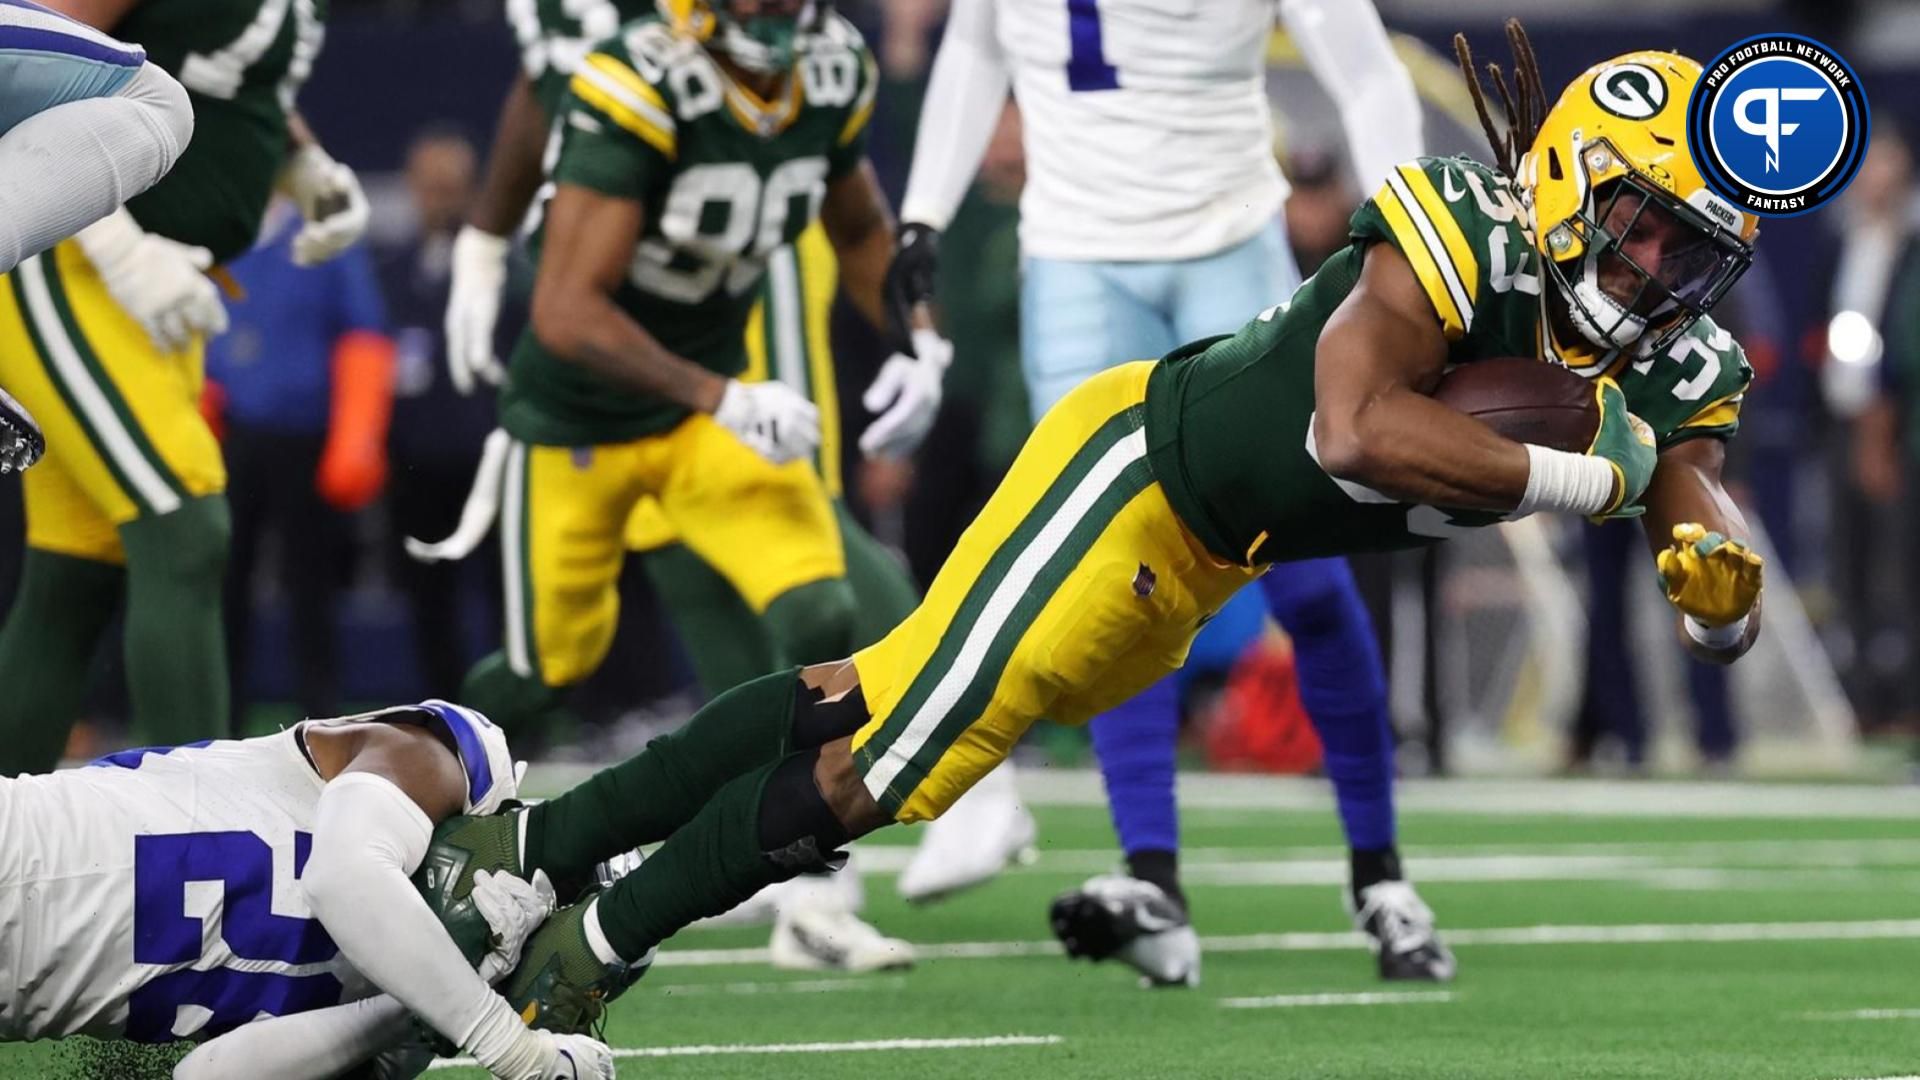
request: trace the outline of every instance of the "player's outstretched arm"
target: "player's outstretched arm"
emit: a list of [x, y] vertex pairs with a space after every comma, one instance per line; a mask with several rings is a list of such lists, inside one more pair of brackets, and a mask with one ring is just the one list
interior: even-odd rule
[[1721, 439], [1708, 437], [1682, 442], [1662, 452], [1643, 501], [1647, 509], [1644, 526], [1667, 596], [1678, 612], [1678, 632], [1685, 648], [1702, 661], [1730, 664], [1749, 650], [1760, 633], [1763, 559], [1747, 545], [1752, 532], [1720, 480], [1726, 450]]
[[598, 1042], [530, 1030], [511, 1007], [467, 961], [409, 879], [428, 851], [434, 823], [462, 810], [468, 781], [459, 760], [431, 729], [371, 723], [309, 732], [308, 744], [321, 775], [329, 778], [316, 808], [313, 847], [300, 882], [313, 911], [353, 967], [499, 1077], [534, 1080], [573, 1074], [556, 1071], [570, 1053], [580, 1076], [612, 1076], [612, 1058]]
[[480, 381], [499, 386], [505, 371], [495, 355], [494, 338], [513, 233], [524, 218], [542, 180], [541, 159], [549, 119], [534, 94], [531, 80], [523, 73], [518, 74], [501, 107], [482, 182], [466, 223], [456, 238], [452, 253], [450, 290], [445, 325], [450, 376], [459, 393], [470, 393]]

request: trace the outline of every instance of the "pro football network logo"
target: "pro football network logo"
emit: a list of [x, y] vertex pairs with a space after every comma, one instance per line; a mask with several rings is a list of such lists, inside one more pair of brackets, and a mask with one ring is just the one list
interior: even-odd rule
[[1756, 215], [1784, 217], [1810, 212], [1839, 195], [1855, 176], [1869, 140], [1870, 116], [1864, 89], [1851, 67], [1825, 44], [1801, 35], [1782, 33], [1757, 36], [1734, 44], [1708, 64], [1688, 103], [1687, 128], [1691, 154], [1710, 187]]

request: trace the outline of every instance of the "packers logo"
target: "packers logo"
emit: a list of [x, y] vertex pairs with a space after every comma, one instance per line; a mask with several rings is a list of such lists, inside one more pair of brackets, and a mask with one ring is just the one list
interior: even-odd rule
[[1610, 66], [1600, 72], [1592, 83], [1591, 93], [1596, 103], [1607, 112], [1631, 120], [1646, 120], [1660, 113], [1667, 103], [1667, 87], [1665, 81], [1650, 67], [1637, 63], [1625, 63]]

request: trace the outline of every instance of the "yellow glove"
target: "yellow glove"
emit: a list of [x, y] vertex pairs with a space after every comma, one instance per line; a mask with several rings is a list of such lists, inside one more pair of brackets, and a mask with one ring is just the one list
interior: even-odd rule
[[1762, 588], [1763, 558], [1741, 542], [1707, 530], [1698, 523], [1684, 523], [1673, 527], [1671, 546], [1657, 555], [1656, 563], [1668, 600], [1681, 612], [1711, 629], [1736, 623], [1750, 612]]

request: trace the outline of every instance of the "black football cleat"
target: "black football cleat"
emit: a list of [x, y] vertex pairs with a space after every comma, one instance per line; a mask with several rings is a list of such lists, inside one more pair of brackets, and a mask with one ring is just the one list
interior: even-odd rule
[[1200, 943], [1183, 907], [1153, 883], [1126, 876], [1104, 875], [1090, 879], [1081, 888], [1059, 895], [1050, 906], [1050, 925], [1070, 957], [1096, 961], [1116, 958], [1141, 973], [1142, 986], [1155, 987], [1198, 986], [1200, 977]]
[[1437, 936], [1434, 914], [1408, 881], [1387, 879], [1358, 890], [1357, 898], [1352, 892], [1342, 891], [1357, 929], [1364, 933], [1377, 957], [1380, 977], [1388, 981], [1450, 982], [1455, 976], [1456, 960]]

